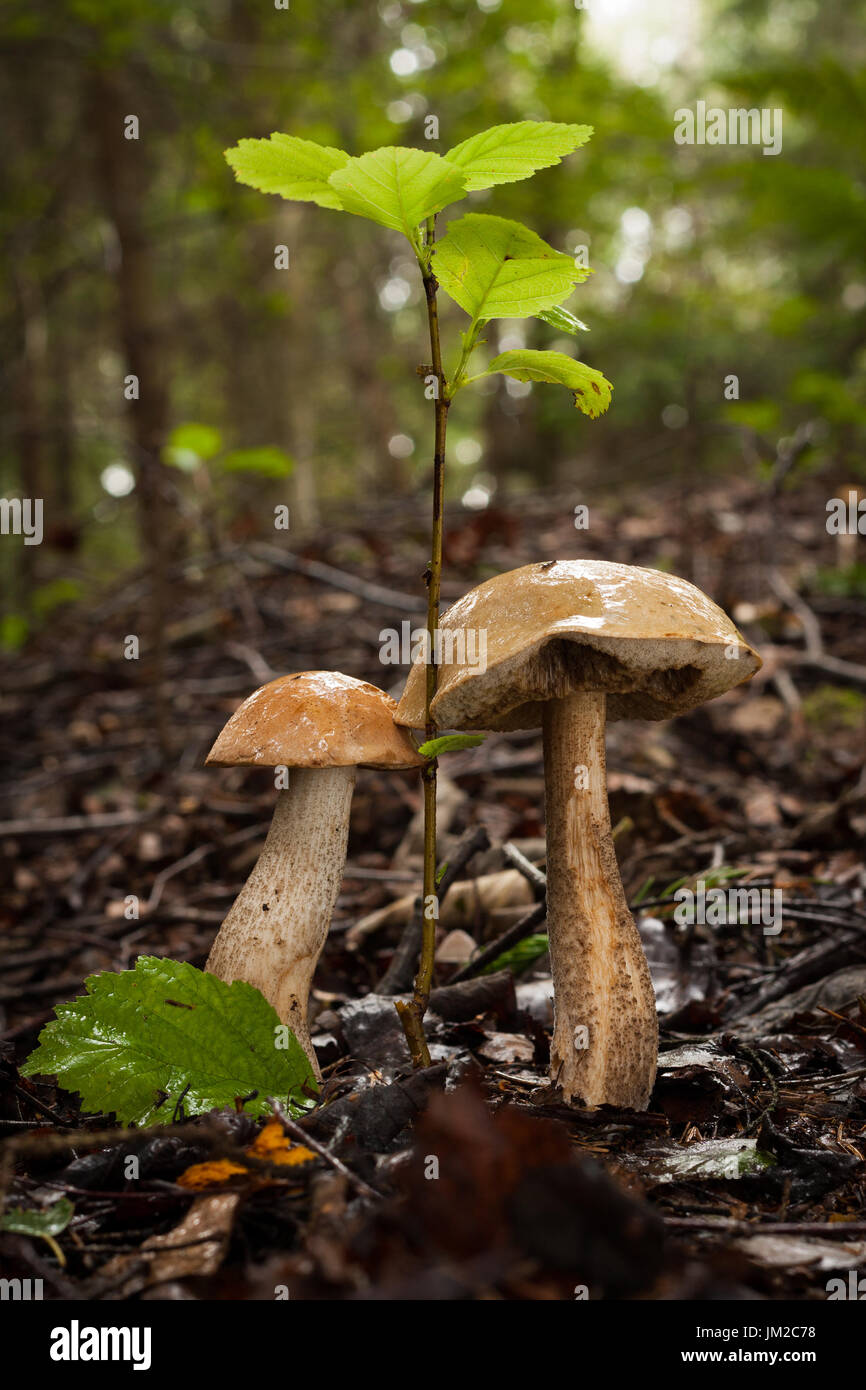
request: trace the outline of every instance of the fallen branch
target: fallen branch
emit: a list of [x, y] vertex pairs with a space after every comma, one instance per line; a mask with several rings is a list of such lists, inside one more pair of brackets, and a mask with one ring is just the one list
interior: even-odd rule
[[349, 1182], [360, 1194], [381, 1201], [379, 1194], [361, 1178], [355, 1174], [339, 1159], [317, 1140], [287, 1115], [279, 1101], [271, 1097], [267, 1097], [268, 1102], [288, 1135], [320, 1156]]
[[426, 601], [417, 595], [395, 591], [359, 578], [320, 561], [305, 560], [288, 551], [284, 551], [265, 543], [259, 543], [250, 547], [250, 552], [270, 564], [353, 594], [368, 602], [393, 609], [415, 612], [426, 611]]
[[522, 873], [529, 883], [543, 894], [546, 890], [547, 881], [545, 873], [531, 862], [510, 840], [503, 845], [503, 854], [518, 871]]
[[523, 917], [492, 943], [486, 947], [465, 966], [452, 977], [451, 984], [457, 984], [474, 976], [499, 957], [499, 955], [515, 946], [531, 933], [534, 928], [546, 919], [546, 900], [535, 905], [531, 911]]
[[663, 1220], [670, 1229], [716, 1231], [729, 1235], [747, 1236], [758, 1235], [786, 1235], [828, 1237], [832, 1238], [854, 1235], [866, 1235], [866, 1221], [753, 1223], [725, 1218], [675, 1217], [664, 1215]]
[[34, 820], [23, 819], [0, 822], [0, 837], [84, 833], [107, 830], [123, 826], [129, 826], [141, 823], [153, 816], [155, 811], [141, 813], [124, 812], [49, 818]]

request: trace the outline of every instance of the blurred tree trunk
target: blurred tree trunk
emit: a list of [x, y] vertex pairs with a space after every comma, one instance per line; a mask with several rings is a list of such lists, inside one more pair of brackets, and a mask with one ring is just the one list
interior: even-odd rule
[[[387, 442], [399, 431], [393, 391], [387, 387], [381, 373], [380, 362], [388, 349], [372, 300], [372, 288], [361, 281], [342, 287], [338, 307], [345, 326], [344, 353], [360, 430], [362, 450], [361, 459], [355, 461], [356, 470], [367, 477], [358, 476], [358, 494], [362, 494], [370, 488], [382, 488], [387, 495], [406, 491], [406, 466], [404, 461], [390, 455]], [[406, 353], [406, 370], [411, 373], [416, 364], [409, 349]], [[417, 361], [421, 361], [429, 350], [419, 347]]]
[[287, 371], [284, 381], [297, 383], [295, 390], [287, 389], [281, 393], [280, 406], [282, 418], [279, 438], [289, 441], [288, 448], [295, 462], [295, 470], [291, 480], [293, 505], [292, 512], [292, 530], [302, 534], [317, 528], [321, 521], [315, 467], [315, 454], [317, 434], [317, 404], [315, 392], [303, 388], [303, 372], [310, 362], [308, 344], [302, 344], [298, 332], [290, 332], [295, 320], [294, 314], [283, 329], [280, 340], [280, 351], [284, 355]]
[[168, 396], [164, 355], [154, 314], [156, 298], [151, 247], [145, 226], [144, 205], [150, 189], [146, 131], [142, 129], [138, 140], [124, 138], [124, 117], [138, 113], [131, 89], [122, 91], [114, 75], [98, 68], [89, 74], [87, 95], [90, 124], [105, 209], [116, 236], [119, 253], [115, 272], [120, 338], [126, 362], [126, 372], [137, 377], [139, 397], [128, 401], [130, 427], [135, 448], [139, 529], [142, 551], [151, 581], [151, 602], [142, 654], [148, 676], [154, 687], [154, 713], [161, 746], [166, 750], [167, 740], [163, 684], [168, 583], [167, 566], [180, 536], [177, 527], [170, 527], [167, 503], [170, 492], [160, 454], [168, 426]]
[[[13, 372], [13, 448], [17, 458], [20, 497], [43, 500], [43, 527], [50, 523], [50, 498], [46, 498], [46, 480], [44, 464], [43, 410], [39, 392], [45, 369], [45, 323], [42, 307], [34, 276], [15, 274], [13, 279], [14, 313], [18, 351], [17, 362]], [[28, 612], [36, 574], [36, 558], [39, 547], [22, 544], [17, 556], [13, 585], [17, 606]]]
[[72, 402], [73, 396], [71, 376], [73, 352], [70, 329], [73, 321], [61, 301], [54, 306], [49, 333], [49, 350], [53, 388], [51, 415], [54, 434], [52, 445], [54, 481], [59, 517], [72, 531], [76, 525], [74, 517], [75, 505], [73, 478], [75, 459], [75, 426]]

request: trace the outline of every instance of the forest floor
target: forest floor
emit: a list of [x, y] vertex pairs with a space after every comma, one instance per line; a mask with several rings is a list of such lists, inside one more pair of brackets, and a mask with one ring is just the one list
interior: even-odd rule
[[[544, 886], [505, 845], [544, 870], [542, 746], [536, 733], [503, 734], [442, 760], [440, 857], [463, 868], [445, 901], [430, 1036], [435, 1066], [413, 1074], [392, 1000], [380, 986], [411, 916], [420, 868], [419, 785], [412, 773], [360, 772], [343, 887], [311, 1000], [325, 1084], [321, 1106], [301, 1122], [313, 1149], [290, 1165], [264, 1161], [208, 1186], [196, 1164], [243, 1156], [258, 1126], [243, 1113], [221, 1112], [135, 1134], [80, 1112], [74, 1096], [17, 1072], [57, 1002], [79, 995], [86, 975], [127, 968], [143, 953], [204, 964], [214, 934], [259, 853], [273, 806], [273, 779], [263, 771], [203, 768], [206, 752], [231, 711], [256, 686], [285, 671], [334, 667], [398, 693], [406, 671], [379, 663], [382, 629], [423, 622], [424, 517], [359, 513], [300, 543], [239, 544], [229, 554], [179, 563], [171, 582], [161, 750], [159, 702], [145, 663], [122, 659], [124, 636], [143, 631], [148, 582], [135, 574], [92, 607], [71, 607], [3, 669], [0, 957], [0, 1119], [8, 1210], [71, 1202], [72, 1216], [50, 1242], [7, 1229], [0, 1237], [3, 1275], [41, 1277], [51, 1298], [291, 1298], [571, 1299], [582, 1286], [590, 1298], [826, 1298], [828, 1282], [866, 1265], [866, 936], [864, 716], [866, 601], [843, 579], [850, 556], [824, 528], [826, 490], [807, 484], [772, 501], [753, 484], [725, 481], [690, 505], [660, 485], [575, 531], [571, 500], [553, 497], [448, 517], [446, 601], [493, 572], [537, 560], [588, 556], [669, 568], [713, 594], [765, 658], [754, 682], [676, 721], [611, 724], [607, 741], [611, 812], [624, 884], [642, 933], [658, 997], [662, 1053], [647, 1113], [566, 1107], [546, 1080], [552, 997], [540, 907], [521, 947], [452, 983], [471, 946], [487, 948], [534, 910]], [[675, 888], [700, 881], [780, 892], [781, 916], [762, 922], [681, 926], [673, 918]], [[124, 1175], [129, 1153], [138, 1156], [138, 1178]], [[131, 894], [140, 902], [136, 920], [124, 915]]]

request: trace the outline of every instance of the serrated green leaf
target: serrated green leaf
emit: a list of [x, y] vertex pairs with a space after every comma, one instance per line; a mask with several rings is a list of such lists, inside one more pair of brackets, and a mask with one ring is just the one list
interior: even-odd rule
[[477, 746], [484, 741], [486, 735], [458, 734], [449, 734], [429, 740], [419, 746], [418, 751], [423, 757], [435, 758], [444, 753]]
[[74, 1204], [66, 1198], [61, 1198], [49, 1207], [39, 1210], [26, 1210], [22, 1208], [6, 1208], [0, 1220], [0, 1230], [36, 1237], [40, 1236], [45, 1237], [59, 1234], [66, 1228], [74, 1213]]
[[608, 409], [613, 388], [601, 372], [558, 352], [520, 349], [500, 353], [490, 364], [487, 374], [500, 372], [522, 381], [537, 381], [564, 385], [573, 392], [576, 407], [591, 418], [596, 418]]
[[575, 266], [571, 257], [557, 251], [531, 230], [509, 219], [483, 214], [468, 214], [450, 225], [446, 234], [435, 246], [433, 268], [443, 290], [474, 319], [530, 317], [568, 297], [577, 282], [585, 277], [585, 270]]
[[225, 151], [225, 157], [240, 182], [264, 192], [277, 194], [287, 199], [312, 202], [322, 207], [341, 210], [342, 206], [339, 196], [329, 182], [330, 175], [349, 161], [350, 156], [344, 151], [286, 134], [274, 133], [267, 139], [241, 139], [236, 146]]
[[290, 476], [294, 469], [294, 462], [290, 456], [275, 446], [230, 451], [220, 462], [220, 469], [227, 472], [250, 472], [273, 478], [280, 478]]
[[344, 210], [372, 220], [380, 225], [402, 232], [411, 239], [416, 229], [429, 217], [464, 194], [465, 186], [461, 172], [435, 152], [406, 147], [384, 147], [349, 160], [332, 174], [329, 181]]
[[140, 956], [132, 970], [95, 974], [85, 981], [87, 995], [56, 1007], [56, 1018], [41, 1031], [37, 1048], [21, 1068], [22, 1075], [55, 1075], [63, 1088], [80, 1094], [84, 1108], [91, 1113], [115, 1113], [122, 1124], [168, 1123], [180, 1098], [187, 1116], [234, 1103], [235, 1098], [259, 1092], [247, 1105], [248, 1114], [270, 1114], [267, 1095], [286, 1100], [295, 1112], [309, 1106], [303, 1090], [316, 1090], [309, 1061], [291, 1032], [285, 1050], [276, 1046], [280, 1022], [274, 1009], [257, 989], [239, 980], [230, 985], [183, 962]]
[[560, 331], [574, 336], [580, 331], [589, 331], [588, 326], [569, 311], [560, 306], [556, 306], [539, 312], [537, 317]]
[[499, 125], [478, 133], [450, 150], [445, 157], [463, 171], [467, 191], [484, 189], [497, 184], [518, 181], [529, 177], [539, 169], [553, 165], [588, 141], [594, 132], [592, 126], [550, 122], [525, 121]]

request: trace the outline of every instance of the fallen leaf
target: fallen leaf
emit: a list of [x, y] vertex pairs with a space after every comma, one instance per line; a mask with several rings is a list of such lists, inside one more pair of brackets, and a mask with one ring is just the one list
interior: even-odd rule
[[754, 825], [767, 827], [781, 824], [782, 817], [778, 807], [776, 794], [770, 787], [766, 787], [756, 783], [752, 783], [747, 787], [744, 799], [744, 810], [748, 821]]
[[729, 725], [743, 735], [758, 735], [771, 736], [778, 730], [786, 715], [786, 708], [782, 701], [772, 696], [758, 696], [747, 700], [726, 714]]
[[734, 1243], [757, 1263], [772, 1267], [808, 1266], [823, 1271], [852, 1268], [866, 1260], [866, 1242], [862, 1241], [848, 1243], [789, 1235], [764, 1234], [744, 1237]]
[[292, 1145], [279, 1120], [275, 1119], [267, 1123], [250, 1146], [245, 1151], [248, 1156], [280, 1165], [293, 1165], [305, 1163], [315, 1159], [315, 1153], [299, 1144]]
[[209, 1187], [223, 1185], [237, 1175], [248, 1175], [250, 1170], [246, 1166], [226, 1160], [218, 1160], [191, 1165], [176, 1180], [179, 1186], [192, 1190], [201, 1190]]
[[222, 1193], [197, 1198], [181, 1222], [170, 1231], [147, 1239], [136, 1253], [114, 1256], [99, 1271], [100, 1278], [107, 1280], [112, 1287], [112, 1297], [128, 1298], [153, 1285], [192, 1276], [204, 1276], [215, 1273], [219, 1268], [225, 1255], [240, 1195], [235, 1193]]
[[672, 1141], [669, 1145], [648, 1151], [640, 1160], [641, 1165], [646, 1165], [649, 1176], [658, 1183], [664, 1183], [702, 1179], [734, 1180], [775, 1165], [773, 1156], [758, 1149], [756, 1138], [735, 1137], [701, 1141], [684, 1146]]
[[534, 1057], [534, 1044], [523, 1035], [500, 1032], [488, 1034], [483, 1045], [477, 1051], [487, 1059], [500, 1063], [531, 1062]]
[[[243, 1152], [251, 1158], [277, 1165], [290, 1166], [307, 1163], [315, 1159], [315, 1153], [300, 1144], [292, 1144], [278, 1119], [269, 1120], [253, 1141]], [[179, 1186], [195, 1191], [223, 1185], [237, 1177], [255, 1177], [260, 1181], [267, 1182], [267, 1178], [244, 1164], [224, 1159], [191, 1165], [176, 1179]]]
[[679, 1011], [691, 1003], [705, 1000], [710, 989], [716, 956], [714, 944], [694, 941], [684, 950], [678, 942], [674, 930], [657, 917], [642, 914], [638, 917], [637, 925], [651, 974], [655, 993], [657, 1010], [660, 1016], [667, 1016]]
[[[506, 869], [471, 880], [459, 881], [451, 886], [441, 903], [439, 924], [445, 931], [473, 929], [477, 922], [502, 909], [514, 907], [529, 908], [534, 900], [532, 887], [517, 869]], [[349, 949], [356, 950], [366, 937], [383, 928], [404, 925], [414, 909], [416, 895], [412, 893], [403, 896], [383, 908], [374, 911], [358, 920], [345, 935], [344, 942]]]
[[727, 1080], [740, 1087], [748, 1085], [748, 1078], [745, 1072], [739, 1067], [712, 1042], [697, 1044], [686, 1044], [672, 1050], [660, 1054], [658, 1066], [659, 1073], [674, 1072], [696, 1069], [703, 1069], [721, 1074]]
[[436, 962], [442, 964], [451, 964], [462, 966], [468, 962], [477, 948], [477, 944], [473, 937], [461, 929], [457, 929], [448, 933], [437, 949], [435, 957]]

